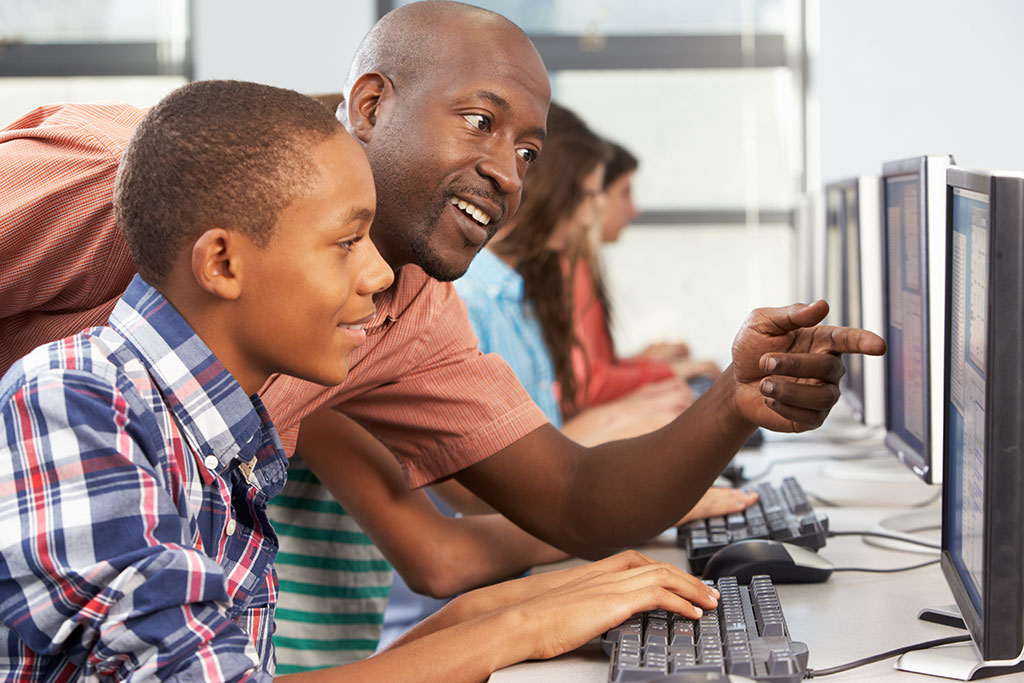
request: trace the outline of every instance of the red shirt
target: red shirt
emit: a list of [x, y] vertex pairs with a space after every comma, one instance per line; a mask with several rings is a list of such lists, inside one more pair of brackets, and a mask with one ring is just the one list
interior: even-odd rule
[[581, 264], [574, 268], [572, 279], [574, 310], [574, 332], [580, 346], [573, 349], [572, 358], [578, 388], [577, 401], [580, 409], [614, 400], [646, 384], [671, 378], [675, 374], [670, 366], [661, 362], [644, 359], [620, 359], [616, 357], [612, 341], [607, 331], [605, 311], [598, 298], [589, 269]]
[[[397, 455], [412, 486], [421, 485], [447, 476], [496, 452], [547, 422], [503, 359], [480, 353], [462, 301], [449, 283], [436, 282], [413, 265], [400, 269], [394, 285], [378, 297], [378, 317], [368, 331], [368, 341], [352, 355], [348, 380], [331, 389], [285, 376], [274, 376], [259, 392], [281, 434], [286, 452], [292, 454], [301, 418], [320, 407], [335, 406], [364, 425]], [[51, 105], [33, 111], [0, 132], [0, 372], [37, 345], [73, 334], [83, 328], [104, 323], [135, 272], [128, 247], [113, 222], [112, 193], [117, 165], [133, 130], [146, 111], [125, 105], [74, 105]]]

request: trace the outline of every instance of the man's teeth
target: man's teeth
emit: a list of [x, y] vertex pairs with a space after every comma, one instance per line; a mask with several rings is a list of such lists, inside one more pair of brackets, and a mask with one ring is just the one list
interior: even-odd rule
[[475, 220], [483, 225], [487, 225], [490, 221], [490, 217], [481, 210], [470, 203], [458, 197], [453, 197], [449, 200], [451, 204], [456, 206], [475, 219]]

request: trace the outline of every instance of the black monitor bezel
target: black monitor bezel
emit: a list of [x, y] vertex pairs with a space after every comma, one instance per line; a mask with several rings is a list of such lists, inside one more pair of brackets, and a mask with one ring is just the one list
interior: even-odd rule
[[[951, 330], [952, 254], [952, 203], [953, 187], [989, 195], [989, 266], [985, 435], [985, 471], [983, 551], [982, 614], [978, 614], [949, 551], [950, 530], [945, 518], [950, 509], [950, 486], [943, 486], [942, 570], [970, 633], [984, 661], [1016, 660], [1024, 650], [1024, 505], [1024, 425], [1024, 403], [1024, 371], [1021, 340], [1024, 333], [1024, 228], [1020, 223], [1024, 204], [1024, 179], [959, 168], [947, 169], [946, 196], [947, 206], [944, 359], [947, 370], [943, 384], [943, 408], [948, 412], [950, 397]], [[949, 420], [943, 422], [943, 482], [950, 481]], [[1002, 227], [1013, 222], [1013, 229]]]
[[885, 404], [885, 444], [895, 456], [928, 483], [933, 483], [931, 450], [937, 447], [932, 443], [931, 404], [932, 396], [931, 377], [931, 355], [935, 350], [931, 349], [930, 329], [931, 325], [929, 304], [931, 296], [928, 266], [930, 256], [928, 246], [928, 234], [931, 229], [928, 211], [928, 156], [886, 162], [883, 166], [880, 191], [881, 226], [883, 238], [883, 331], [888, 334], [890, 319], [890, 308], [888, 298], [890, 279], [889, 270], [888, 182], [889, 178], [917, 173], [919, 177], [919, 214], [923, 219], [920, 235], [921, 243], [921, 280], [924, 288], [922, 292], [924, 303], [924, 357], [922, 361], [925, 402], [924, 408], [925, 426], [924, 453], [920, 453], [892, 430], [892, 412], [896, 407], [888, 395], [892, 388], [892, 354], [885, 354], [886, 397]]

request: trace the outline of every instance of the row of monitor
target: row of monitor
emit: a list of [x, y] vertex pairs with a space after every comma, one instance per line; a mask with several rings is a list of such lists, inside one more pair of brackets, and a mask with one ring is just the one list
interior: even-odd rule
[[842, 389], [860, 422], [885, 427], [885, 446], [926, 482], [943, 485], [941, 567], [975, 645], [922, 656], [907, 667], [949, 677], [970, 678], [984, 671], [1018, 666], [1024, 658], [1024, 365], [1024, 174], [973, 170], [956, 167], [951, 156], [925, 156], [884, 163], [881, 175], [854, 178], [826, 185], [824, 234], [825, 296], [833, 308], [829, 322], [881, 331], [889, 347], [884, 358], [849, 356]]

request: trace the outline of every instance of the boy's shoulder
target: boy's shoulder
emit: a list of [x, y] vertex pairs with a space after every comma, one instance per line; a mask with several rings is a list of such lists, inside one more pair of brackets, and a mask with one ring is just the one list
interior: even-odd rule
[[56, 383], [66, 386], [66, 391], [76, 391], [88, 386], [97, 387], [109, 387], [119, 392], [128, 384], [137, 385], [140, 380], [148, 381], [148, 374], [142, 361], [122, 336], [112, 328], [106, 326], [91, 328], [63, 339], [38, 346], [10, 367], [0, 381], [0, 406], [4, 406], [19, 392], [28, 387], [40, 387]]

